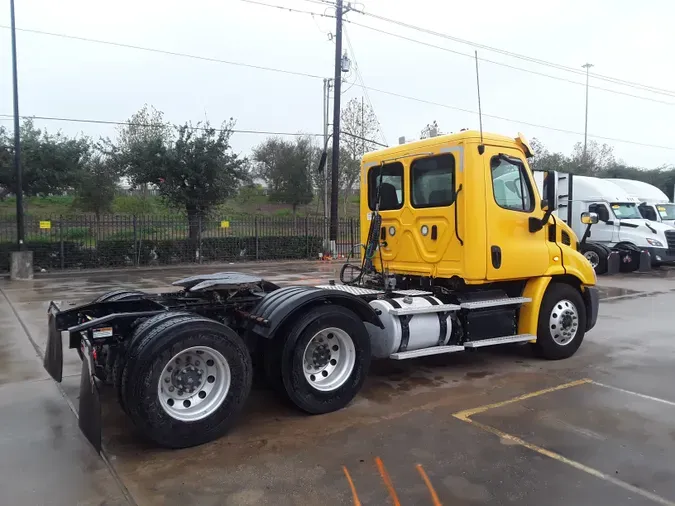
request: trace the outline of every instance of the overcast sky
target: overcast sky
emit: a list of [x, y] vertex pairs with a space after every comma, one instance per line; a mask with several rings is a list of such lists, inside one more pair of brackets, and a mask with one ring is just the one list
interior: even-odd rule
[[[233, 116], [239, 129], [322, 133], [322, 80], [31, 33], [18, 32], [20, 114], [125, 121], [146, 102], [163, 111], [170, 122], [210, 120], [214, 124]], [[545, 0], [458, 2], [443, 0], [360, 0], [355, 8], [478, 43], [579, 69], [587, 61], [594, 64], [594, 73], [675, 91], [674, 29], [675, 2], [668, 0]], [[334, 44], [327, 37], [334, 29], [334, 20], [302, 13], [293, 13], [234, 0], [155, 1], [145, 0], [16, 0], [17, 27], [111, 41], [305, 73], [332, 78]], [[389, 145], [397, 143], [399, 136], [415, 139], [425, 125], [435, 119], [444, 133], [478, 126], [475, 68], [472, 58], [407, 41], [347, 23], [345, 27], [355, 52], [346, 48], [368, 87], [449, 106], [426, 104], [372, 90], [368, 93]], [[536, 137], [552, 150], [570, 152], [574, 143], [584, 140], [584, 86], [481, 61], [480, 67], [484, 130], [515, 136], [520, 130], [529, 138]], [[631, 164], [650, 168], [675, 162], [675, 95], [652, 93], [591, 78], [591, 85], [652, 99], [644, 100], [590, 88], [589, 134], [672, 148], [643, 147], [611, 140], [616, 156]], [[459, 52], [473, 55], [473, 47], [351, 12], [345, 19]], [[12, 114], [10, 32], [0, 28], [0, 114]], [[585, 77], [479, 48], [478, 57], [584, 84]], [[113, 135], [113, 126], [37, 121], [38, 125], [72, 134]], [[259, 0], [302, 10], [331, 14], [334, 10], [317, 0]], [[233, 138], [233, 148], [245, 154], [265, 137], [238, 133]], [[9, 1], [4, 0], [0, 14], [0, 25], [10, 25]], [[343, 100], [364, 95], [361, 87], [347, 85]], [[564, 133], [541, 126], [576, 132]], [[347, 83], [356, 81], [353, 72]]]

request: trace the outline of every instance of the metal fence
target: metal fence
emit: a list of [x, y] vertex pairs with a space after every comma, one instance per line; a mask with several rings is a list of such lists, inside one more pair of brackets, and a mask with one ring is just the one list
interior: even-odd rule
[[[108, 268], [114, 267], [267, 260], [318, 259], [323, 255], [329, 228], [324, 218], [255, 216], [232, 220], [210, 219], [197, 219], [190, 223], [184, 216], [139, 216], [108, 215], [97, 218], [93, 216], [25, 217], [26, 248], [34, 252], [34, 264], [36, 271], [45, 270]], [[336, 254], [347, 256], [353, 251], [357, 257], [359, 252], [359, 220], [350, 218], [339, 220]], [[0, 216], [0, 272], [9, 270], [9, 253], [16, 249], [16, 218], [11, 216]]]

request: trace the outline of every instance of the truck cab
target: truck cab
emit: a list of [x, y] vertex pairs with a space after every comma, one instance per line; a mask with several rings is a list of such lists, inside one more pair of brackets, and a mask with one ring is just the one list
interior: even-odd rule
[[361, 195], [362, 243], [367, 241], [369, 223], [375, 211], [381, 216], [380, 251], [373, 261], [389, 272], [442, 279], [460, 278], [467, 284], [480, 284], [568, 274], [574, 275], [582, 284], [594, 284], [594, 275], [585, 259], [575, 250], [577, 241], [571, 228], [555, 218], [542, 225], [548, 204], [542, 198], [527, 162], [532, 151], [523, 136], [512, 138], [491, 134], [482, 135], [473, 130], [402, 145], [368, 154], [363, 158]]
[[666, 194], [657, 187], [642, 181], [614, 178], [610, 178], [609, 180], [637, 199], [639, 203], [638, 208], [642, 217], [650, 221], [656, 221], [675, 227], [675, 204], [670, 202]]

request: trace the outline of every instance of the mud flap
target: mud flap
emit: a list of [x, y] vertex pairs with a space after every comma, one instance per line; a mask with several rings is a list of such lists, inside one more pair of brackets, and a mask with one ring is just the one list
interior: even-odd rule
[[52, 378], [59, 383], [62, 381], [63, 363], [63, 348], [61, 331], [57, 329], [55, 315], [51, 310], [51, 305], [48, 315], [48, 336], [43, 365]]
[[617, 274], [620, 270], [620, 254], [616, 251], [612, 251], [608, 254], [607, 263], [607, 274], [610, 275]]
[[94, 447], [99, 454], [102, 448], [101, 427], [101, 405], [99, 392], [96, 380], [91, 371], [93, 371], [93, 364], [92, 351], [84, 340], [83, 343], [83, 353], [84, 357], [81, 374], [79, 404], [79, 426], [84, 435]]
[[640, 252], [639, 265], [637, 271], [642, 273], [651, 271], [651, 255], [648, 250], [643, 250]]

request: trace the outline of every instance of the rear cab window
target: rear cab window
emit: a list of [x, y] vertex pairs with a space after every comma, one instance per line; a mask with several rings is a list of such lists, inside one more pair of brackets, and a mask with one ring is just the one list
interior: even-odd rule
[[411, 203], [414, 208], [443, 207], [452, 205], [454, 198], [455, 160], [453, 154], [444, 154], [435, 156], [413, 160], [410, 168], [411, 192]]
[[400, 161], [370, 168], [368, 172], [368, 203], [369, 209], [375, 211], [379, 199], [379, 210], [381, 211], [401, 209], [403, 205], [404, 185], [403, 171], [403, 166]]

